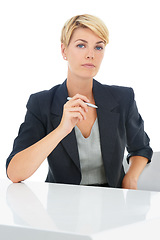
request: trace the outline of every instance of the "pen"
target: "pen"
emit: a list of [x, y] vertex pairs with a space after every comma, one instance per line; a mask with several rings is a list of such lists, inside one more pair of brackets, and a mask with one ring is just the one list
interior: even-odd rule
[[[85, 102], [89, 107], [98, 108], [96, 105], [89, 103]], [[71, 97], [67, 97], [67, 100], [71, 100], [72, 98]]]

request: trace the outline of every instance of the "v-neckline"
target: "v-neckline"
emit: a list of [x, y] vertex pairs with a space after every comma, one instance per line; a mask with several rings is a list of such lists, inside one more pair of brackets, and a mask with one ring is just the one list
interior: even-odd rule
[[80, 132], [80, 134], [83, 138], [84, 139], [86, 140], [89, 139], [92, 134], [94, 128], [97, 121], [97, 118], [96, 118], [91, 129], [90, 133], [88, 137], [84, 137], [84, 136], [81, 131], [76, 124], [75, 128]]

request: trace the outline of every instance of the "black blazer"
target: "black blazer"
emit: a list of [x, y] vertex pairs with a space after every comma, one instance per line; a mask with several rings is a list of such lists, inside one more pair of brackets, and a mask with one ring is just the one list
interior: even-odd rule
[[[147, 135], [144, 131], [144, 126], [143, 121], [138, 112], [134, 98], [134, 93], [131, 88], [103, 85], [93, 79], [93, 91], [95, 102], [98, 107], [97, 111], [97, 115], [99, 127], [101, 148], [107, 182], [112, 187], [120, 187], [124, 176], [125, 175], [122, 163], [123, 161], [125, 146], [129, 152], [127, 159], [136, 155], [148, 158], [148, 162], [151, 162], [152, 150], [149, 145], [149, 139]], [[63, 106], [66, 102], [68, 94], [65, 80], [63, 84], [56, 86], [49, 90], [41, 92], [31, 95], [27, 105], [27, 111], [24, 122], [21, 126], [17, 137], [14, 142], [13, 150], [7, 160], [6, 167], [7, 167], [13, 156], [20, 151], [28, 147], [38, 141], [49, 133], [59, 125], [63, 111]], [[46, 181], [51, 182], [73, 184], [80, 184], [81, 178], [81, 171], [77, 145], [74, 128], [71, 133], [62, 140], [48, 157], [49, 169]]]

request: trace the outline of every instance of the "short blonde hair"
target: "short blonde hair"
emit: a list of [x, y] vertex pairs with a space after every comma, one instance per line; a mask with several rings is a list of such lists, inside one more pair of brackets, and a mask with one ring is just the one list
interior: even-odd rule
[[84, 28], [88, 28], [91, 30], [103, 40], [106, 46], [109, 42], [109, 32], [106, 26], [102, 20], [97, 17], [87, 14], [83, 14], [85, 15], [78, 15], [73, 17], [67, 21], [62, 29], [61, 36], [61, 43], [62, 43], [67, 47], [68, 47], [72, 36], [75, 29], [82, 27]]

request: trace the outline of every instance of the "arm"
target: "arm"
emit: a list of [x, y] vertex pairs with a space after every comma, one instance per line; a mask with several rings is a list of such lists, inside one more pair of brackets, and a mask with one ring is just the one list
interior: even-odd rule
[[140, 175], [145, 167], [148, 161], [148, 159], [144, 157], [138, 156], [132, 156], [129, 161], [130, 166], [128, 171], [125, 176], [122, 183], [122, 188], [131, 189], [137, 189], [137, 185], [138, 179]]
[[45, 137], [39, 141], [27, 148], [21, 151], [14, 156], [10, 162], [7, 169], [7, 174], [11, 181], [14, 182], [19, 182], [24, 180], [31, 176], [39, 167], [41, 164], [54, 149], [63, 138], [64, 136], [63, 129], [62, 131], [59, 127]]
[[[73, 128], [77, 123], [77, 122], [82, 120], [86, 118], [87, 106], [83, 101], [87, 101], [89, 100], [85, 97], [80, 95], [77, 95], [69, 101], [64, 105], [63, 114], [61, 121], [58, 127], [46, 136], [41, 139], [35, 143], [14, 155], [14, 156], [10, 162], [7, 169], [7, 174], [9, 178], [10, 178], [12, 182], [19, 182], [24, 180], [31, 176], [38, 168], [41, 164], [48, 156], [54, 149], [63, 138], [71, 132]], [[24, 136], [25, 134], [25, 130], [23, 134]], [[30, 132], [30, 134], [35, 134]]]
[[137, 182], [140, 175], [144, 168], [145, 168], [146, 164], [150, 162], [153, 152], [149, 145], [150, 141], [149, 137], [148, 136], [144, 130], [144, 122], [139, 113], [137, 107], [136, 103], [134, 99], [134, 93], [132, 89], [131, 93], [130, 104], [128, 115], [126, 123], [127, 147], [128, 153], [127, 160], [129, 163], [130, 167], [123, 180], [122, 185], [123, 188], [128, 188], [137, 189]]

